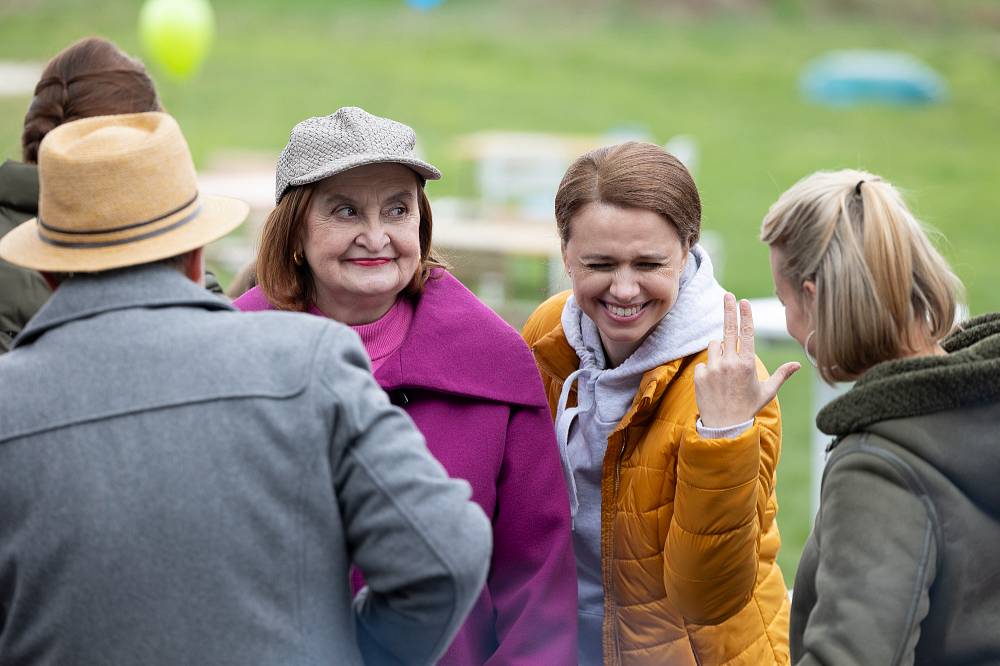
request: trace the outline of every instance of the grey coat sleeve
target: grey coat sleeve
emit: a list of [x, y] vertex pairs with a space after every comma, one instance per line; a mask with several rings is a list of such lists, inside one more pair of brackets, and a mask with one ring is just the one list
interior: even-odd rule
[[819, 558], [815, 581], [816, 602], [805, 626], [801, 655], [793, 655], [797, 666], [842, 666], [867, 665], [894, 666], [914, 663], [914, 650], [920, 635], [920, 624], [929, 610], [929, 590], [936, 573], [937, 538], [932, 505], [912, 487], [915, 478], [910, 467], [889, 451], [864, 444], [861, 448], [831, 459], [823, 484], [820, 513], [817, 519]]
[[346, 329], [331, 329], [321, 344], [333, 356], [319, 372], [337, 403], [330, 457], [336, 496], [344, 519], [347, 542], [353, 560], [365, 573], [367, 587], [355, 598], [355, 615], [359, 645], [367, 663], [431, 663], [444, 653], [482, 589], [489, 566], [492, 545], [490, 524], [479, 506], [470, 501], [471, 489], [466, 481], [449, 479], [442, 466], [431, 456], [420, 434], [404, 411], [392, 406], [370, 373], [367, 356], [354, 333]]

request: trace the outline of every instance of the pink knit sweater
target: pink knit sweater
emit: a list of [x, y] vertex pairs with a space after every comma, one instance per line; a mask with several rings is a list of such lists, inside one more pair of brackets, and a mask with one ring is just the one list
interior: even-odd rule
[[[401, 346], [409, 330], [413, 317], [414, 309], [412, 304], [408, 298], [400, 297], [390, 309], [381, 317], [375, 321], [370, 323], [350, 326], [359, 335], [371, 362], [373, 372], [377, 370], [387, 358]], [[314, 305], [309, 308], [310, 313], [321, 316], [326, 316]]]

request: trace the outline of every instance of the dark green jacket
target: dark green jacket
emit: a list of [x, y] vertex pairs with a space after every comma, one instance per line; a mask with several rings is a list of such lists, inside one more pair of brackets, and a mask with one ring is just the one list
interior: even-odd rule
[[[17, 267], [0, 259], [0, 355], [10, 350], [13, 338], [48, 298], [51, 292], [39, 273]], [[0, 167], [0, 238], [22, 222], [37, 214], [39, 188], [37, 166], [10, 161], [5, 161]]]
[[820, 510], [800, 562], [794, 588], [790, 644], [793, 663], [801, 665], [1000, 664], [1000, 313], [974, 319], [943, 343], [948, 355], [885, 362], [869, 370], [849, 392], [822, 409], [816, 422], [822, 431], [835, 436], [824, 473]]

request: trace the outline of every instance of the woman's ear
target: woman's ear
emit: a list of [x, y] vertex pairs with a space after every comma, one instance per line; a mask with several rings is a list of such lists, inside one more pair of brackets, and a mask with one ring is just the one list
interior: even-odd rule
[[817, 294], [816, 285], [813, 280], [805, 280], [802, 284], [802, 291], [806, 299], [810, 302], [815, 302], [816, 294]]
[[804, 305], [804, 309], [807, 314], [810, 326], [816, 326], [816, 301], [817, 291], [815, 282], [812, 280], [806, 280], [802, 282], [801, 294], [802, 304]]

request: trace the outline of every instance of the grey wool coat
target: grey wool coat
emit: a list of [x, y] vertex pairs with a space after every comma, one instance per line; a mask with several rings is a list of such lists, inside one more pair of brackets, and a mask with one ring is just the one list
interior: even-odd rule
[[[352, 330], [322, 318], [286, 313], [239, 313], [174, 270], [154, 264], [66, 281], [15, 340], [14, 350], [0, 358], [0, 664], [207, 664], [272, 665], [428, 663], [444, 652], [483, 585], [491, 553], [491, 528], [464, 481], [449, 480], [405, 414], [391, 405], [370, 375], [366, 353]], [[369, 585], [352, 601], [347, 572], [352, 561], [364, 568]]]
[[793, 663], [802, 666], [897, 666], [903, 664], [983, 666], [1000, 664], [1000, 315], [994, 314], [971, 320], [943, 343], [947, 355], [897, 360], [880, 364], [866, 372], [852, 389], [820, 411], [817, 422], [823, 431], [836, 436], [825, 468], [819, 513], [797, 570], [791, 614], [790, 644]]

